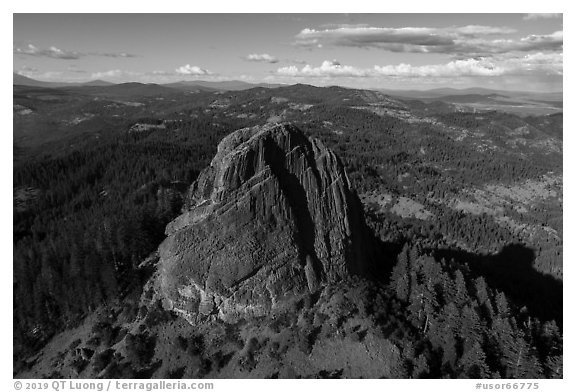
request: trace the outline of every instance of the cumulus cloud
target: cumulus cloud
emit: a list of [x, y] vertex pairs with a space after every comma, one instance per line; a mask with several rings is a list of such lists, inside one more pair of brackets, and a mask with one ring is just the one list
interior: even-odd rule
[[561, 75], [563, 71], [563, 55], [556, 53], [537, 53], [519, 57], [509, 57], [509, 56], [459, 60], [452, 61], [445, 64], [414, 66], [406, 64], [402, 64], [393, 66], [375, 66], [374, 69], [377, 75], [385, 76], [416, 77], [429, 77], [444, 78], [474, 76], [493, 76], [538, 74]]
[[507, 54], [502, 56], [461, 59], [451, 61], [447, 63], [415, 66], [410, 64], [386, 65], [376, 65], [372, 68], [359, 68], [341, 64], [335, 61], [325, 61], [318, 67], [305, 66], [299, 69], [295, 66], [291, 66], [279, 68], [276, 72], [277, 76], [292, 77], [327, 78], [342, 77], [355, 78], [359, 77], [414, 78], [446, 78], [469, 77], [489, 77], [509, 75], [562, 75], [563, 69], [563, 53], [539, 53], [521, 56], [514, 56]]
[[38, 68], [26, 65], [22, 65], [24, 66], [21, 66], [20, 71], [27, 72], [37, 72], [39, 71]]
[[115, 58], [133, 58], [138, 57], [137, 55], [123, 52], [118, 53], [108, 52], [96, 52], [94, 53], [89, 53], [89, 55], [99, 56]]
[[81, 58], [83, 55], [77, 52], [63, 50], [56, 47], [52, 46], [46, 49], [40, 48], [32, 44], [28, 44], [27, 46], [23, 47], [14, 47], [13, 52], [15, 54], [25, 55], [39, 57], [48, 57], [58, 59], [72, 60]]
[[275, 57], [269, 54], [265, 53], [261, 54], [250, 54], [244, 58], [248, 61], [258, 62], [275, 63], [279, 62], [279, 60]]
[[190, 64], [186, 64], [177, 68], [175, 71], [176, 74], [183, 75], [201, 76], [202, 75], [210, 75], [213, 73], [197, 66], [191, 66]]
[[485, 60], [472, 59], [458, 60], [443, 64], [416, 66], [410, 64], [388, 65], [382, 66], [376, 65], [372, 68], [357, 68], [352, 66], [342, 65], [333, 61], [324, 61], [320, 67], [312, 67], [307, 65], [299, 69], [295, 66], [284, 67], [277, 70], [277, 74], [282, 76], [301, 77], [377, 77], [381, 76], [392, 77], [444, 77], [467, 76], [494, 76], [503, 74], [503, 69], [495, 64]]
[[70, 65], [72, 66], [67, 67], [67, 71], [74, 73], [81, 74], [88, 73], [85, 70], [77, 68], [75, 65]]
[[295, 44], [300, 45], [316, 45], [323, 42], [329, 44], [343, 46], [368, 46], [385, 47], [391, 44], [398, 44], [420, 46], [435, 46], [452, 45], [456, 39], [464, 37], [473, 37], [512, 33], [516, 30], [503, 27], [473, 25], [458, 27], [443, 28], [411, 27], [394, 28], [372, 27], [364, 26], [346, 26], [330, 29], [318, 30], [307, 28], [297, 34]]
[[309, 64], [299, 69], [295, 66], [282, 67], [277, 70], [277, 74], [282, 76], [303, 77], [362, 77], [369, 76], [369, 72], [355, 67], [343, 65], [335, 60], [330, 61], [326, 60], [318, 67], [311, 67]]
[[147, 72], [148, 75], [167, 76], [172, 76], [176, 74], [175, 72], [160, 70], [154, 70], [150, 72]]
[[544, 19], [559, 18], [563, 17], [561, 13], [528, 13], [522, 18], [525, 20], [533, 20]]
[[503, 56], [502, 62], [507, 74], [532, 74], [537, 73], [549, 75], [563, 75], [563, 53], [538, 53], [528, 54], [522, 57]]
[[377, 48], [393, 52], [436, 53], [451, 54], [457, 56], [484, 56], [512, 51], [551, 51], [561, 49], [563, 44], [563, 36], [561, 31], [546, 35], [532, 35], [516, 39], [507, 39], [507, 35], [516, 32], [512, 28], [477, 25], [442, 28], [414, 27], [392, 28], [357, 26], [349, 26], [330, 29], [318, 30], [307, 28], [297, 34], [295, 44], [307, 47], [322, 47], [323, 45], [372, 48]]
[[448, 77], [471, 76], [499, 76], [503, 74], [504, 70], [494, 63], [481, 59], [467, 59], [465, 60], [458, 60], [443, 64], [417, 66], [413, 66], [409, 64], [405, 64], [381, 66], [374, 66], [375, 74], [379, 76], [406, 77]]
[[110, 78], [114, 79], [115, 78], [119, 78], [127, 75], [128, 73], [124, 71], [117, 69], [112, 70], [92, 73], [91, 77], [94, 79], [101, 79]]
[[14, 47], [13, 52], [14, 54], [38, 57], [46, 57], [55, 59], [70, 60], [76, 60], [86, 56], [96, 56], [118, 58], [126, 58], [137, 57], [136, 55], [128, 53], [100, 52], [91, 52], [85, 53], [74, 51], [65, 50], [52, 46], [48, 48], [41, 48], [31, 44], [29, 44], [23, 47]]

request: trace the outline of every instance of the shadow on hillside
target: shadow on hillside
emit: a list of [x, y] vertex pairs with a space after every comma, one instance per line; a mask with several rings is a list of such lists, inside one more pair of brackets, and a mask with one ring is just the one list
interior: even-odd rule
[[401, 251], [405, 243], [403, 242], [392, 242], [384, 241], [374, 236], [374, 241], [376, 245], [375, 259], [377, 261], [369, 272], [369, 279], [386, 284], [388, 284], [393, 269], [396, 264], [397, 258]]
[[533, 250], [523, 245], [517, 244], [506, 245], [497, 255], [480, 255], [460, 250], [449, 249], [443, 250], [434, 250], [433, 255], [438, 260], [444, 259], [448, 260], [453, 259], [460, 264], [467, 264], [473, 274], [477, 276], [483, 276], [490, 287], [495, 288], [503, 292], [513, 300], [518, 306], [526, 306], [531, 314], [537, 317], [542, 321], [555, 320], [559, 327], [562, 328], [563, 314], [563, 283], [548, 275], [542, 274], [534, 268], [535, 255]]

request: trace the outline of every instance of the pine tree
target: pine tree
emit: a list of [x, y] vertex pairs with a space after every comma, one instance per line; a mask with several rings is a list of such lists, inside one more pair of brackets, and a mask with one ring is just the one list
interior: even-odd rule
[[408, 254], [409, 248], [406, 243], [397, 258], [397, 262], [392, 272], [390, 285], [395, 289], [396, 297], [402, 301], [407, 302], [409, 298], [410, 292], [410, 284], [409, 267]]
[[470, 299], [466, 285], [466, 282], [463, 274], [458, 268], [455, 272], [455, 288], [454, 303], [460, 308], [469, 303]]
[[425, 316], [425, 320], [423, 330], [424, 333], [426, 333], [436, 314], [436, 310], [439, 306], [438, 302], [436, 298], [436, 293], [434, 288], [434, 284], [432, 278], [428, 278], [423, 290], [422, 301], [423, 309]]
[[494, 317], [494, 310], [490, 299], [490, 295], [488, 291], [489, 290], [485, 280], [483, 277], [478, 277], [474, 282], [475, 287], [476, 291], [476, 297], [483, 310], [490, 320]]
[[505, 319], [509, 317], [510, 315], [510, 308], [505, 294], [501, 292], [498, 292], [496, 296], [496, 306], [499, 318]]
[[493, 349], [499, 352], [500, 364], [504, 377], [509, 378], [536, 378], [541, 377], [542, 371], [542, 367], [532, 349], [527, 343], [523, 335], [520, 331], [515, 330], [507, 319], [498, 318], [494, 320], [491, 332], [493, 338], [492, 343]]
[[463, 342], [463, 352], [464, 354], [472, 348], [475, 343], [482, 343], [482, 329], [483, 331], [481, 320], [478, 314], [471, 305], [466, 305], [462, 310], [462, 326], [460, 332], [460, 336]]
[[544, 367], [545, 373], [548, 378], [558, 379], [563, 378], [563, 355], [557, 355], [555, 356], [551, 356], [547, 357]]
[[491, 375], [487, 364], [486, 363], [486, 356], [479, 342], [474, 342], [471, 348], [465, 352], [458, 362], [457, 372], [459, 377], [474, 378], [487, 378]]

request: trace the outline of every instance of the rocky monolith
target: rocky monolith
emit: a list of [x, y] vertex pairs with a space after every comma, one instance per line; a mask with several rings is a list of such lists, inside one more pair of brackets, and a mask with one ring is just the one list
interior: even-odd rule
[[317, 290], [324, 284], [341, 280], [352, 274], [363, 274], [369, 269], [374, 249], [372, 234], [365, 225], [362, 206], [351, 185], [340, 159], [318, 140], [308, 138], [292, 124], [277, 124], [241, 129], [223, 139], [209, 167], [204, 170], [190, 189], [184, 213], [166, 227], [167, 239], [160, 245], [159, 278], [160, 291], [166, 305], [192, 322], [209, 315], [217, 315], [224, 319], [245, 315], [263, 315], [288, 297]]

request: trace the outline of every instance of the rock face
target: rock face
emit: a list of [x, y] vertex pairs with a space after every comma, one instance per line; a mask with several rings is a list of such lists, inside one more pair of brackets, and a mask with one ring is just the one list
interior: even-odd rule
[[202, 172], [189, 191], [186, 211], [166, 227], [168, 238], [160, 245], [159, 280], [160, 290], [166, 305], [192, 322], [208, 315], [218, 315], [225, 320], [243, 314], [262, 315], [289, 296], [317, 290], [323, 283], [340, 280], [351, 274], [364, 274], [372, 261], [373, 238], [364, 222], [362, 206], [350, 183], [341, 161], [318, 140], [309, 139], [293, 125], [276, 124], [238, 130], [222, 140], [210, 166]]

